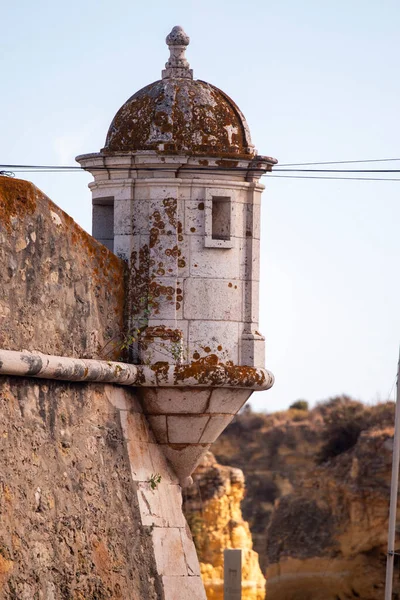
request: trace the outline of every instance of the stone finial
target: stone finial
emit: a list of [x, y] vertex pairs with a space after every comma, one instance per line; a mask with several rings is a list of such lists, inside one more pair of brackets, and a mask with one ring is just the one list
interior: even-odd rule
[[166, 42], [170, 51], [170, 56], [165, 66], [166, 68], [162, 72], [162, 79], [173, 78], [188, 78], [193, 79], [193, 71], [189, 68], [189, 64], [185, 56], [186, 47], [189, 45], [190, 39], [181, 26], [175, 26], [166, 38]]

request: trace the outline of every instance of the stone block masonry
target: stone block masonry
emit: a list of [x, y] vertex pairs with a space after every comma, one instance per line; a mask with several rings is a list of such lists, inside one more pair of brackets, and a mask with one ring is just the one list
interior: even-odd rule
[[164, 590], [164, 600], [177, 600], [187, 598], [194, 600], [205, 600], [206, 597], [200, 575], [199, 563], [190, 530], [182, 512], [182, 492], [176, 475], [167, 461], [150, 428], [134, 392], [111, 385], [105, 385], [104, 390], [108, 399], [119, 410], [123, 433], [127, 448], [132, 480], [136, 483], [136, 489], [142, 525], [151, 529], [151, 533], [157, 573], [161, 577]]

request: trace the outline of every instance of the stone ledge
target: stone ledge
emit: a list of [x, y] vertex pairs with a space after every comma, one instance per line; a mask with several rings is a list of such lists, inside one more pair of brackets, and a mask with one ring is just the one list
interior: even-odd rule
[[254, 390], [266, 390], [273, 386], [274, 380], [273, 374], [266, 369], [247, 366], [217, 364], [203, 360], [181, 365], [172, 365], [166, 362], [157, 362], [150, 366], [128, 364], [119, 362], [47, 355], [37, 351], [16, 351], [0, 349], [0, 375], [11, 375], [68, 381], [79, 381], [113, 383], [135, 387], [211, 387], [242, 388]]
[[165, 362], [159, 362], [150, 366], [142, 365], [137, 365], [138, 373], [135, 385], [139, 387], [150, 387], [154, 386], [161, 387], [213, 387], [244, 388], [254, 390], [266, 390], [273, 386], [274, 380], [273, 374], [266, 369], [247, 366], [208, 364], [204, 362], [196, 362], [180, 365], [171, 365]]

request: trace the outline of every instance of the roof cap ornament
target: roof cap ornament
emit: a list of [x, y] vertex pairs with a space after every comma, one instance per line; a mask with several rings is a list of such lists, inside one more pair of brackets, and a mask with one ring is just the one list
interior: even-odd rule
[[175, 78], [186, 78], [193, 79], [193, 71], [189, 68], [189, 64], [185, 56], [186, 47], [189, 45], [190, 39], [181, 26], [175, 26], [166, 38], [166, 42], [170, 51], [170, 56], [162, 73], [162, 79]]

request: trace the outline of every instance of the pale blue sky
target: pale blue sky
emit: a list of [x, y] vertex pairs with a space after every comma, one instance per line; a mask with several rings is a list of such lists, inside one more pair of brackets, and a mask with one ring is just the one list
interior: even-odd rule
[[[237, 102], [248, 120], [258, 152], [279, 158], [279, 163], [400, 157], [399, 95], [400, 6], [397, 0], [378, 1], [340, 0], [333, 2], [283, 0], [279, 2], [200, 1], [138, 2], [131, 0], [30, 1], [18, 0], [12, 4], [1, 2], [0, 66], [2, 77], [0, 100], [0, 162], [26, 164], [72, 164], [76, 155], [101, 149], [110, 121], [121, 104], [138, 89], [159, 78], [168, 54], [164, 39], [174, 24], [181, 24], [192, 38], [187, 54], [196, 78], [207, 80], [224, 90]], [[273, 390], [252, 397], [253, 407], [270, 411], [279, 409], [302, 397], [312, 402], [345, 392], [368, 402], [386, 398], [395, 378], [400, 329], [400, 286], [399, 282], [400, 228], [400, 182], [320, 181], [276, 178], [267, 180], [263, 199], [262, 247], [261, 330], [267, 338], [267, 364], [277, 379]], [[89, 232], [91, 208], [87, 174], [32, 174], [26, 175]], [[400, 169], [400, 162], [380, 166]]]

